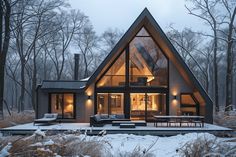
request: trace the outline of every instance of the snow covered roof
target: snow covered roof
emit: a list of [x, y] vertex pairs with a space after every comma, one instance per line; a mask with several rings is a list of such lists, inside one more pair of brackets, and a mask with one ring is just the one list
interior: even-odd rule
[[58, 89], [75, 90], [84, 89], [86, 85], [87, 82], [85, 81], [74, 81], [70, 80], [72, 81], [58, 80], [44, 80], [42, 83], [41, 89]]
[[88, 81], [90, 77], [91, 76], [88, 77], [80, 80], [81, 81]]

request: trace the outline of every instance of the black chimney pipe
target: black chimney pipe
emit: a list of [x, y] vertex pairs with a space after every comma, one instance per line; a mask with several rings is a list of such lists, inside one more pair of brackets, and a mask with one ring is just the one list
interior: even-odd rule
[[79, 62], [80, 54], [74, 54], [74, 80], [78, 80], [78, 74], [79, 66]]

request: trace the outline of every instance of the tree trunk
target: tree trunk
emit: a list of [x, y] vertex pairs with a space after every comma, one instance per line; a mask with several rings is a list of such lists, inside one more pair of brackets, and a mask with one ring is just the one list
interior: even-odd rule
[[5, 65], [5, 58], [6, 58], [4, 53], [1, 52], [0, 55], [0, 112], [3, 111], [3, 104], [4, 102], [3, 103], [4, 97], [4, 79]]
[[214, 42], [213, 55], [213, 59], [214, 75], [214, 88], [215, 104], [215, 111], [218, 112], [219, 112], [219, 101], [218, 86], [218, 73], [217, 58], [217, 51], [218, 45], [217, 36], [216, 27], [216, 23], [214, 20]]
[[36, 102], [36, 93], [37, 79], [37, 72], [36, 57], [36, 45], [34, 45], [34, 49], [33, 64], [33, 70], [32, 85], [32, 94], [31, 101], [33, 109], [35, 110]]
[[84, 77], [85, 79], [88, 75], [88, 66], [86, 57], [86, 53], [83, 54], [83, 55], [85, 67]]
[[[1, 26], [0, 33], [0, 45], [1, 43], [0, 50], [0, 112], [4, 111], [3, 110], [4, 98], [4, 85], [5, 69], [6, 57], [8, 50], [10, 38], [10, 22], [11, 8], [10, 4], [8, 0], [4, 0], [5, 5], [3, 5], [3, 1], [1, 0], [0, 7], [1, 5], [0, 12], [0, 28]], [[5, 13], [4, 11], [5, 16], [4, 16], [3, 15], [3, 6], [5, 6]], [[5, 28], [4, 33], [4, 39], [3, 37], [3, 33], [2, 28], [4, 28]], [[2, 27], [3, 25], [3, 17], [4, 17], [4, 23], [4, 27]], [[4, 41], [1, 40], [5, 39], [4, 40]], [[2, 45], [3, 42], [3, 47]]]
[[21, 59], [21, 90], [20, 101], [20, 105], [19, 103], [20, 108], [17, 110], [21, 112], [24, 111], [25, 103], [25, 63], [24, 59], [25, 58]]
[[229, 111], [233, 109], [232, 106], [232, 92], [233, 92], [232, 88], [232, 84], [233, 78], [232, 79], [233, 74], [232, 73], [233, 61], [233, 57], [232, 53], [233, 53], [232, 49], [233, 41], [232, 37], [233, 31], [233, 25], [236, 12], [236, 7], [235, 8], [231, 20], [229, 25], [228, 36], [227, 42], [228, 40], [227, 47], [227, 66], [226, 83], [226, 96], [225, 111]]

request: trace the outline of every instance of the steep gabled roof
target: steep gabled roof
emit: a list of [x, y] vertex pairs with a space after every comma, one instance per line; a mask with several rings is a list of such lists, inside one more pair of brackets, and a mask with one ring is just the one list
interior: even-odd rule
[[167, 56], [176, 66], [176, 67], [187, 83], [191, 85], [192, 84], [199, 92], [206, 102], [207, 106], [208, 107], [212, 108], [213, 106], [212, 100], [210, 98], [204, 89], [191, 71], [167, 37], [148, 10], [146, 7], [130, 27], [120, 40], [97, 69], [90, 78], [87, 83], [87, 86], [95, 82], [97, 78], [99, 78], [105, 69], [105, 66], [110, 64], [125, 48], [138, 32], [143, 27], [150, 33], [152, 37], [161, 49], [164, 50]]

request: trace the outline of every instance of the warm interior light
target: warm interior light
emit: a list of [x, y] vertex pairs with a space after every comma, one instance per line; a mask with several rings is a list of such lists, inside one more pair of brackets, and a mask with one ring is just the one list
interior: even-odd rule
[[73, 104], [68, 104], [67, 106], [66, 104], [65, 111], [66, 112], [73, 112]]
[[145, 94], [141, 93], [136, 93], [138, 94], [131, 94], [131, 99], [132, 103], [131, 101], [132, 107], [131, 105], [132, 110], [145, 110], [145, 107], [146, 103], [148, 104], [147, 107], [148, 111], [149, 110], [157, 111], [158, 109], [158, 103], [157, 105], [155, 96], [159, 95], [154, 93], [153, 94], [149, 94], [147, 99], [145, 102]]
[[153, 76], [152, 77], [148, 77], [147, 82], [150, 82], [156, 78]]

